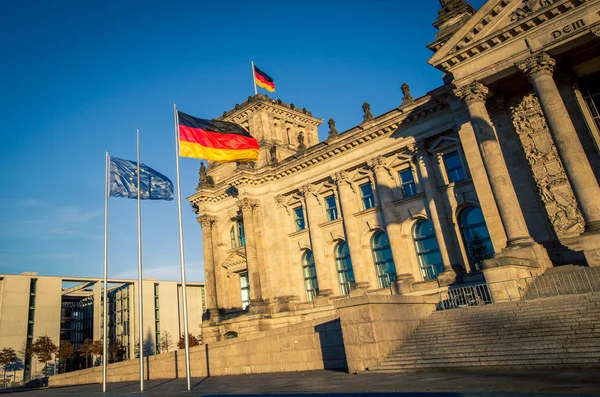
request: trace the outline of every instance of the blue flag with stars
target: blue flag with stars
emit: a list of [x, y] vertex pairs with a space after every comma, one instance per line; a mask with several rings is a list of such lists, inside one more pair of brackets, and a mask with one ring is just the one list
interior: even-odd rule
[[[111, 157], [110, 158], [110, 191], [109, 196], [126, 198], [137, 199], [137, 162]], [[170, 179], [142, 163], [140, 166], [140, 178], [141, 194], [140, 199], [159, 200], [173, 200], [173, 184]]]

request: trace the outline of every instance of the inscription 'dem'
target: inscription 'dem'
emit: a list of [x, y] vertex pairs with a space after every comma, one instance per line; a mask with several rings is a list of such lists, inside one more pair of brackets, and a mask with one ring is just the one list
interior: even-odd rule
[[553, 39], [556, 39], [560, 37], [564, 34], [566, 34], [574, 32], [582, 28], [586, 25], [584, 19], [580, 19], [577, 21], [564, 26], [562, 29], [553, 31], [552, 33]]

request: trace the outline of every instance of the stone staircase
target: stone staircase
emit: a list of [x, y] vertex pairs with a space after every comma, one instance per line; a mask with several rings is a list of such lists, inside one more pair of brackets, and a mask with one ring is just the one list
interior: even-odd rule
[[367, 369], [371, 372], [407, 372], [461, 370], [565, 368], [600, 367], [600, 292], [590, 293], [469, 307], [444, 311], [438, 311], [422, 322], [413, 334], [395, 351], [379, 365]]

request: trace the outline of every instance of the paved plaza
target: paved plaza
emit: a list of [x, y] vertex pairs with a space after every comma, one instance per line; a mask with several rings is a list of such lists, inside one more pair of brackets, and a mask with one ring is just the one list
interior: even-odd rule
[[[211, 394], [266, 393], [270, 394], [283, 393], [447, 393], [455, 394], [492, 393], [562, 394], [574, 395], [587, 394], [600, 394], [600, 372], [596, 370], [555, 370], [553, 371], [506, 371], [482, 373], [478, 372], [451, 372], [404, 374], [389, 374], [377, 373], [353, 375], [341, 372], [321, 371], [225, 376], [192, 379], [192, 390], [189, 395], [197, 396]], [[124, 382], [108, 384], [106, 396], [152, 395], [157, 396], [179, 396], [188, 394], [185, 390], [185, 379], [145, 381], [145, 393], [139, 393], [139, 382]], [[81, 386], [61, 387], [9, 393], [21, 397], [98, 396], [104, 395], [99, 384]]]

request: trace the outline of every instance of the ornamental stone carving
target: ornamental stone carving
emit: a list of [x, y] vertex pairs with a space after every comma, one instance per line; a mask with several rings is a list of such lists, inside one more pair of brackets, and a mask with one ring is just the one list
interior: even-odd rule
[[253, 211], [257, 206], [258, 208], [258, 201], [253, 199], [247, 198], [243, 198], [239, 200], [236, 202], [238, 208], [239, 208], [244, 212], [250, 210], [248, 211]]
[[489, 91], [484, 85], [477, 81], [476, 81], [464, 86], [453, 90], [454, 95], [460, 99], [464, 103], [468, 106], [472, 103], [479, 102], [485, 102], [485, 100]]
[[346, 171], [341, 171], [336, 173], [331, 177], [334, 183], [339, 186], [343, 184], [351, 184], [351, 183], [348, 172]]
[[537, 11], [541, 8], [545, 6], [549, 5], [555, 2], [557, 0], [523, 0], [523, 5], [518, 8], [512, 15], [511, 20], [513, 21], [522, 19], [532, 14]]
[[214, 216], [204, 215], [200, 215], [202, 216], [197, 217], [198, 222], [200, 223], [203, 229], [207, 229], [212, 228], [215, 223], [217, 222], [217, 218]]
[[511, 117], [532, 172], [539, 194], [544, 205], [549, 219], [558, 237], [578, 235], [584, 231], [584, 221], [551, 135], [547, 126], [537, 97], [533, 94], [529, 94], [518, 103], [510, 107]]
[[369, 121], [373, 120], [374, 117], [373, 116], [370, 109], [370, 105], [369, 103], [365, 101], [362, 106], [363, 112], [363, 123]]
[[307, 184], [307, 185], [302, 186], [299, 188], [299, 192], [306, 198], [310, 197], [308, 196], [314, 196], [312, 197], [318, 198], [318, 194], [317, 194], [315, 186], [311, 184]]
[[529, 79], [533, 78], [538, 75], [543, 74], [547, 74], [552, 75], [554, 70], [555, 62], [550, 56], [543, 52], [528, 58], [524, 61], [518, 64], [517, 66], [525, 75]]
[[410, 88], [408, 84], [407, 83], [403, 83], [401, 86], [401, 90], [403, 94], [403, 96], [402, 100], [403, 100], [402, 104], [406, 104], [412, 102], [414, 99], [410, 92]]
[[366, 163], [368, 167], [374, 170], [381, 168], [383, 168], [383, 169], [387, 168], [386, 162], [386, 158], [383, 156], [378, 156], [367, 161]]
[[329, 130], [327, 139], [331, 139], [337, 136], [338, 135], [338, 131], [336, 128], [335, 124], [335, 120], [332, 118], [330, 118], [328, 122]]

